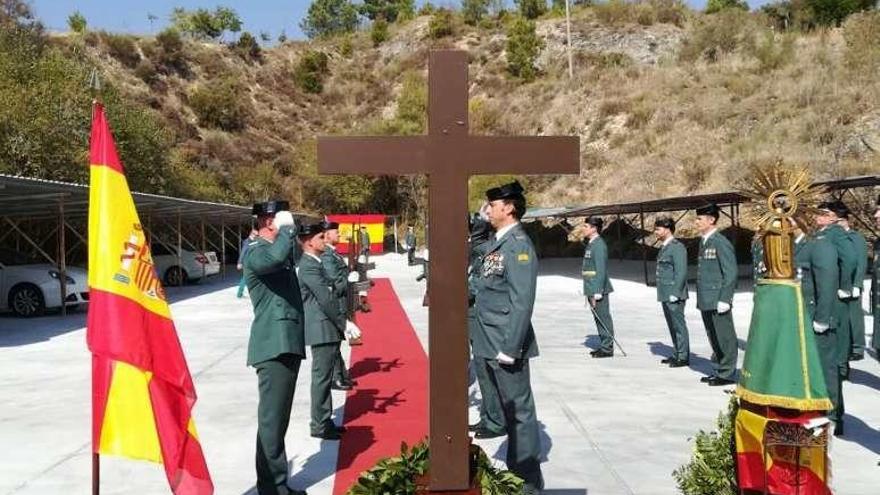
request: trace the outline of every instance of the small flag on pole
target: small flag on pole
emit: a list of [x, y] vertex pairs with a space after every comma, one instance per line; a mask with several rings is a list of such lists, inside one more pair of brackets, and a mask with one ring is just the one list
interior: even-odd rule
[[93, 453], [115, 455], [163, 463], [171, 490], [175, 495], [212, 495], [213, 487], [191, 414], [196, 398], [194, 387], [161, 284], [156, 275], [147, 241], [135, 207], [102, 104], [94, 103], [90, 147], [89, 262], [88, 278], [90, 293], [87, 336], [88, 347], [92, 355]]

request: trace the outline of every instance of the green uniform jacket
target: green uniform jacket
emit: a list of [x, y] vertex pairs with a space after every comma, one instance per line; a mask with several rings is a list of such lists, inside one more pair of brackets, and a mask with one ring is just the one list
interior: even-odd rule
[[868, 262], [868, 255], [867, 242], [864, 236], [859, 232], [851, 228], [847, 233], [850, 240], [853, 246], [853, 253], [855, 257], [855, 266], [853, 270], [853, 287], [858, 287], [861, 293], [864, 289], [864, 280], [867, 274]]
[[342, 341], [344, 325], [340, 325], [341, 320], [338, 299], [334, 293], [334, 282], [328, 278], [320, 261], [305, 253], [301, 259], [299, 270], [299, 277], [305, 313], [305, 343], [310, 346]]
[[796, 243], [796, 262], [806, 255], [809, 266], [808, 272], [802, 272], [804, 279], [802, 283], [805, 299], [813, 301], [813, 321], [836, 328], [837, 324], [834, 317], [834, 309], [837, 298], [838, 283], [839, 279], [837, 249], [823, 233], [819, 231], [813, 240], [806, 241], [807, 246], [800, 252]]
[[598, 294], [606, 295], [613, 292], [613, 288], [609, 279], [607, 270], [608, 258], [608, 250], [607, 245], [601, 236], [597, 236], [592, 240], [586, 243], [582, 264], [583, 290], [585, 296], [592, 296]]
[[347, 301], [349, 267], [346, 261], [333, 247], [327, 245], [321, 256], [322, 263], [322, 267], [328, 279], [332, 281], [333, 287], [333, 294], [337, 299], [341, 313], [340, 318], [340, 327], [344, 328], [347, 317], [348, 306]]
[[293, 230], [289, 227], [283, 227], [273, 243], [260, 238], [251, 243], [244, 265], [244, 274], [254, 311], [254, 316], [248, 348], [247, 365], [254, 365], [287, 353], [305, 357], [304, 323], [303, 301], [301, 297], [299, 284], [293, 261]]
[[857, 263], [853, 245], [847, 233], [840, 225], [832, 224], [821, 230], [817, 235], [827, 239], [834, 245], [838, 252], [839, 285], [839, 289], [847, 292], [851, 292], [853, 288], [853, 281]]
[[657, 299], [661, 302], [670, 302], [670, 295], [682, 301], [688, 299], [687, 274], [687, 252], [685, 246], [679, 241], [673, 238], [669, 243], [661, 248], [657, 256], [656, 267]]
[[517, 224], [501, 238], [491, 243], [483, 258], [478, 278], [475, 305], [477, 325], [472, 344], [474, 356], [493, 359], [501, 352], [516, 359], [528, 359], [538, 355], [538, 349], [531, 321], [536, 291], [538, 263], [533, 244], [521, 225]]
[[806, 304], [813, 311], [815, 302], [815, 292], [812, 269], [812, 263], [811, 259], [815, 241], [811, 238], [805, 235], [795, 240], [794, 245], [795, 263], [796, 277], [801, 283], [803, 296]]
[[367, 231], [362, 231], [359, 235], [360, 250], [365, 250], [363, 249], [370, 250], [371, 243], [369, 235]]
[[737, 281], [737, 263], [734, 248], [730, 241], [720, 233], [716, 231], [705, 240], [701, 240], [698, 259], [697, 282], [697, 307], [702, 311], [716, 310], [719, 301], [731, 305]]
[[[880, 238], [874, 241], [872, 284], [873, 301], [872, 311], [875, 319], [875, 328], [880, 328], [876, 321], [880, 321]], [[880, 342], [880, 336], [875, 335], [874, 340], [876, 342]]]
[[404, 241], [407, 246], [408, 249], [414, 249], [416, 246], [416, 238], [414, 233], [408, 232], [407, 232], [405, 236], [405, 240]]

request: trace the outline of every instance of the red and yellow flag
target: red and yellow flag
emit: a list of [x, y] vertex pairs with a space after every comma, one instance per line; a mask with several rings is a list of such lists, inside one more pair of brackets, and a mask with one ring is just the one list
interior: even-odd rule
[[191, 414], [196, 398], [194, 387], [162, 287], [154, 269], [151, 256], [102, 105], [96, 102], [93, 111], [90, 150], [89, 258], [88, 280], [90, 291], [87, 337], [88, 346], [93, 356], [93, 451], [100, 454], [115, 455], [163, 463], [172, 493], [182, 495], [211, 495], [213, 488]]

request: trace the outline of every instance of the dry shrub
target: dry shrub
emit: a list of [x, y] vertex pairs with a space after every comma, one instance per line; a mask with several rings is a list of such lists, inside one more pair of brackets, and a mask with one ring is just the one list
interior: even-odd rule
[[132, 36], [126, 35], [113, 34], [104, 32], [101, 37], [107, 48], [109, 54], [125, 66], [132, 69], [136, 67], [141, 59], [137, 46]]
[[608, 0], [610, 1], [593, 6], [593, 11], [597, 19], [604, 24], [614, 26], [631, 23], [635, 23], [646, 26], [658, 23], [672, 24], [680, 27], [684, 26], [688, 11], [687, 7], [681, 0], [637, 0], [633, 1], [621, 0]]
[[847, 67], [853, 71], [860, 73], [873, 79], [880, 70], [880, 11], [874, 10], [853, 15], [846, 21], [843, 27], [843, 35], [846, 45], [844, 60]]
[[756, 20], [747, 12], [737, 9], [727, 9], [713, 15], [702, 16], [695, 21], [688, 30], [688, 33], [679, 50], [679, 60], [685, 62], [692, 62], [702, 58], [710, 62], [715, 62], [724, 54], [732, 53], [740, 49], [746, 48], [754, 42], [754, 37], [758, 27]]

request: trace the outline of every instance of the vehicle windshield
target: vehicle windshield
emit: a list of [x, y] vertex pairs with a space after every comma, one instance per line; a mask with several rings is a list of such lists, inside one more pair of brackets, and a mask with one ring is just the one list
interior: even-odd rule
[[46, 263], [35, 256], [6, 248], [0, 248], [0, 264], [7, 266]]

